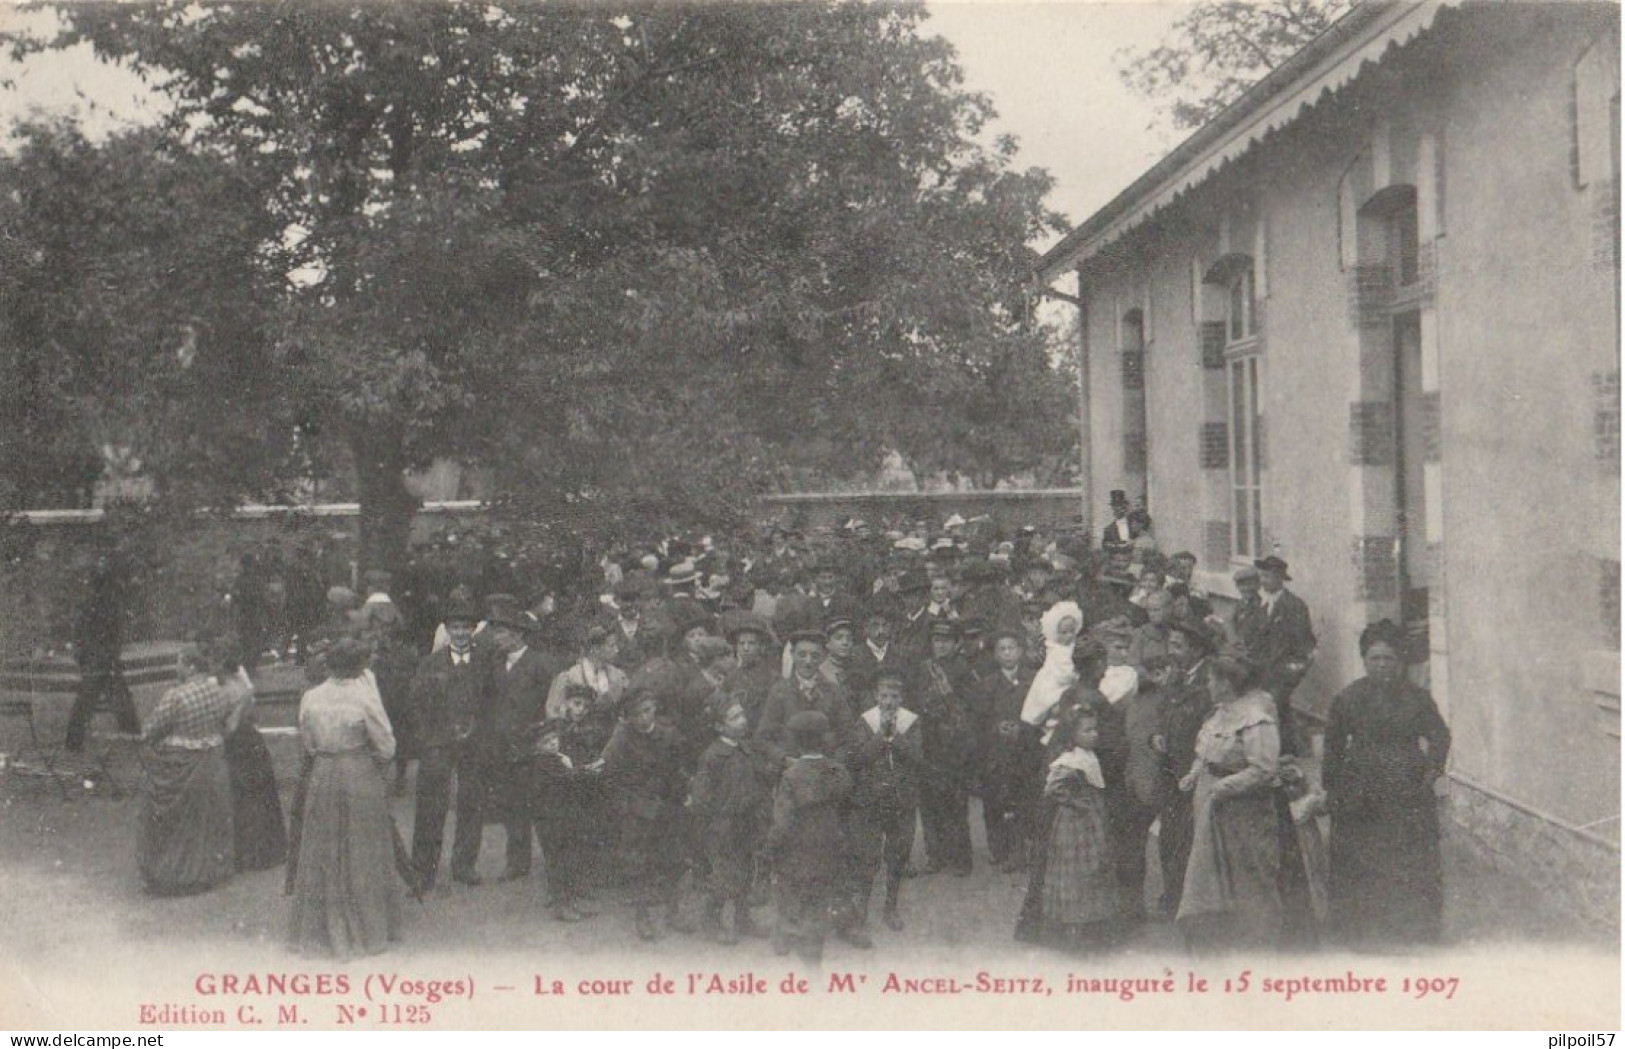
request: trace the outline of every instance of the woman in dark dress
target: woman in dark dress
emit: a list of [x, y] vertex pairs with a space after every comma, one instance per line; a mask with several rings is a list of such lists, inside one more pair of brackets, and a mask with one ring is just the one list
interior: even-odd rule
[[287, 834], [270, 752], [258, 729], [254, 711], [254, 695], [252, 683], [241, 666], [231, 660], [217, 668], [216, 680], [236, 701], [238, 709], [236, 727], [225, 737], [225, 750], [231, 788], [236, 866], [238, 871], [258, 871], [270, 869], [282, 863], [287, 855]]
[[1451, 736], [1430, 695], [1404, 678], [1404, 633], [1394, 622], [1385, 619], [1367, 628], [1359, 642], [1368, 675], [1333, 698], [1326, 731], [1323, 776], [1331, 818], [1329, 853], [1329, 921], [1333, 935], [1348, 946], [1436, 942], [1440, 939], [1443, 895], [1435, 782], [1444, 772]]

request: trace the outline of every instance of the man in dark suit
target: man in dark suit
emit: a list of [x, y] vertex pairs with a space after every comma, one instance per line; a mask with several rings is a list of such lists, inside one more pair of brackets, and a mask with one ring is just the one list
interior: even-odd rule
[[1139, 537], [1143, 528], [1142, 523], [1130, 514], [1130, 506], [1125, 490], [1113, 490], [1110, 494], [1110, 505], [1114, 520], [1103, 529], [1101, 546], [1105, 549], [1124, 548], [1131, 546], [1133, 540]]
[[[482, 658], [472, 645], [472, 634], [478, 618], [471, 602], [453, 600], [443, 617], [450, 644], [420, 660], [411, 684], [412, 708], [417, 714], [419, 760], [412, 844], [414, 866], [425, 890], [434, 887], [443, 845], [445, 820], [450, 808], [453, 779], [468, 753], [477, 715], [485, 707], [492, 679], [489, 653]], [[479, 801], [478, 772], [462, 777], [457, 794], [457, 829], [465, 851], [477, 852], [482, 816]], [[453, 872], [463, 881], [474, 880], [471, 858], [466, 869]]]
[[852, 696], [867, 697], [873, 693], [881, 671], [899, 671], [906, 660], [901, 648], [894, 640], [897, 609], [889, 597], [882, 593], [871, 600], [863, 617], [863, 640], [855, 647], [848, 669], [848, 688]]
[[[532, 855], [532, 815], [518, 791], [522, 788], [529, 728], [545, 720], [546, 697], [557, 668], [529, 643], [541, 623], [529, 612], [519, 612], [488, 620], [487, 629], [491, 639], [492, 683], [485, 706], [474, 730], [475, 766], [486, 814], [502, 821], [506, 832], [506, 862], [503, 880], [512, 880], [529, 875]], [[460, 820], [454, 845], [453, 870], [456, 880], [472, 883], [480, 843], [478, 827], [463, 828]]]
[[70, 711], [65, 749], [75, 753], [82, 750], [94, 715], [104, 702], [115, 715], [121, 732], [134, 735], [140, 732], [139, 718], [121, 667], [122, 629], [128, 599], [126, 574], [111, 556], [103, 555], [98, 561], [91, 575], [89, 592], [76, 620], [74, 633], [75, 657], [81, 678], [79, 690]]
[[1264, 615], [1256, 649], [1251, 653], [1260, 670], [1260, 685], [1275, 698], [1278, 713], [1282, 754], [1297, 753], [1297, 744], [1290, 701], [1293, 692], [1306, 674], [1315, 654], [1317, 643], [1306, 604], [1283, 585], [1291, 579], [1286, 561], [1273, 555], [1254, 562], [1260, 577], [1260, 599]]
[[829, 746], [832, 752], [848, 742], [855, 716], [845, 690], [823, 674], [821, 668], [825, 655], [826, 637], [820, 631], [802, 631], [791, 635], [792, 675], [775, 683], [769, 691], [754, 737], [773, 750], [779, 760], [796, 756], [788, 728], [790, 720], [800, 712], [817, 712], [822, 716], [831, 734]]
[[1025, 868], [1031, 831], [1028, 818], [1036, 804], [1042, 776], [1037, 736], [1021, 722], [1020, 713], [1034, 675], [1025, 658], [1025, 631], [1019, 627], [997, 629], [992, 636], [995, 669], [973, 687], [972, 715], [979, 721], [983, 818], [992, 864], [1004, 870], [1015, 871]]

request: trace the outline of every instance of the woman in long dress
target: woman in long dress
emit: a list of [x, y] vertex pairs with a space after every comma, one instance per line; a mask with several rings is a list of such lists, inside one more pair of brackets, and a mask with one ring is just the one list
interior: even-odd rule
[[232, 803], [224, 743], [238, 707], [238, 697], [222, 688], [212, 675], [208, 658], [198, 649], [183, 654], [183, 681], [164, 694], [149, 720], [144, 740], [152, 747], [146, 761], [138, 837], [138, 865], [144, 889], [158, 895], [184, 895], [207, 891], [228, 879], [235, 870]]
[[293, 884], [291, 943], [296, 951], [343, 957], [378, 953], [398, 936], [400, 906], [384, 770], [395, 755], [395, 739], [376, 687], [366, 672], [371, 647], [361, 640], [343, 639], [326, 653], [327, 680], [303, 695], [298, 716], [301, 743], [309, 761]]
[[242, 666], [222, 666], [215, 680], [235, 698], [238, 711], [235, 728], [226, 736], [225, 747], [232, 797], [235, 861], [238, 871], [258, 871], [270, 869], [282, 863], [287, 855], [287, 833], [270, 752], [258, 728], [254, 712], [255, 697], [252, 684]]
[[1323, 777], [1331, 819], [1329, 850], [1329, 919], [1334, 937], [1348, 945], [1430, 943], [1440, 939], [1443, 898], [1437, 803], [1433, 786], [1444, 771], [1452, 737], [1429, 693], [1404, 679], [1404, 630], [1385, 619], [1367, 628], [1359, 642], [1367, 673], [1333, 699], [1326, 729]]
[[1253, 687], [1253, 667], [1235, 652], [1214, 658], [1208, 677], [1214, 708], [1199, 732], [1193, 766], [1179, 784], [1181, 790], [1195, 791], [1193, 841], [1176, 922], [1193, 950], [1197, 952], [1276, 948], [1281, 940], [1284, 908], [1280, 891], [1281, 847], [1275, 793], [1280, 747], [1274, 702], [1268, 693]]

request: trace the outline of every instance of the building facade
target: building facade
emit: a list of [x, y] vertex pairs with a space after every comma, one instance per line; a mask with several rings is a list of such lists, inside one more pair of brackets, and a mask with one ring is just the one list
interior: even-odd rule
[[1585, 916], [1619, 924], [1620, 765], [1619, 20], [1613, 4], [1364, 4], [1170, 154], [1044, 257], [1042, 279], [1065, 293], [1075, 273], [1087, 396], [1083, 438], [1092, 505], [1116, 487], [1147, 501], [1163, 550], [1192, 549], [1210, 590], [1231, 595], [1233, 567], [1273, 553], [1285, 558], [1313, 614], [1320, 652], [1295, 704], [1321, 714], [1337, 690], [1363, 675], [1356, 640], [1366, 624], [1387, 616], [1407, 626], [1413, 677], [1429, 686], [1454, 732], [1449, 806], [1460, 827], [1488, 852]]

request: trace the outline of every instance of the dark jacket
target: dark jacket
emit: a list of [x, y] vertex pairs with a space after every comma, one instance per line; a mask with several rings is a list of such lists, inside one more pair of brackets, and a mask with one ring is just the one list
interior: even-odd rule
[[415, 715], [419, 750], [456, 745], [473, 735], [476, 719], [487, 705], [492, 682], [490, 655], [474, 652], [466, 665], [456, 666], [450, 649], [446, 648], [419, 659], [410, 687], [411, 705]]
[[822, 755], [795, 757], [785, 771], [775, 796], [767, 849], [779, 877], [792, 884], [834, 884], [846, 871], [846, 853], [841, 811], [852, 791], [852, 777], [840, 762]]
[[697, 822], [698, 831], [706, 841], [757, 838], [764, 834], [770, 818], [773, 792], [780, 770], [780, 763], [759, 743], [749, 739], [730, 744], [718, 738], [703, 753], [689, 787], [690, 809]]
[[804, 695], [798, 680], [794, 678], [778, 680], [769, 691], [754, 738], [771, 748], [781, 757], [793, 756], [786, 724], [796, 713], [815, 710], [824, 714], [831, 727], [830, 750], [837, 750], [851, 737], [853, 716], [845, 690], [821, 675], [816, 675], [811, 696]]
[[868, 814], [912, 810], [918, 806], [920, 773], [924, 758], [921, 727], [918, 717], [906, 709], [899, 710], [895, 724], [887, 734], [878, 707], [872, 707], [859, 718], [852, 739], [842, 753], [842, 759], [854, 778], [850, 805], [855, 809]]
[[556, 669], [535, 648], [527, 648], [509, 670], [506, 665], [508, 657], [494, 651], [490, 652], [492, 683], [483, 714], [476, 726], [475, 736], [479, 746], [493, 756], [502, 756], [514, 761], [526, 758], [527, 730], [545, 719], [545, 701]]
[[656, 821], [674, 819], [679, 813], [688, 787], [681, 766], [680, 741], [671, 726], [658, 723], [648, 733], [637, 731], [629, 722], [620, 722], [603, 753], [605, 781], [623, 814], [639, 820]]

